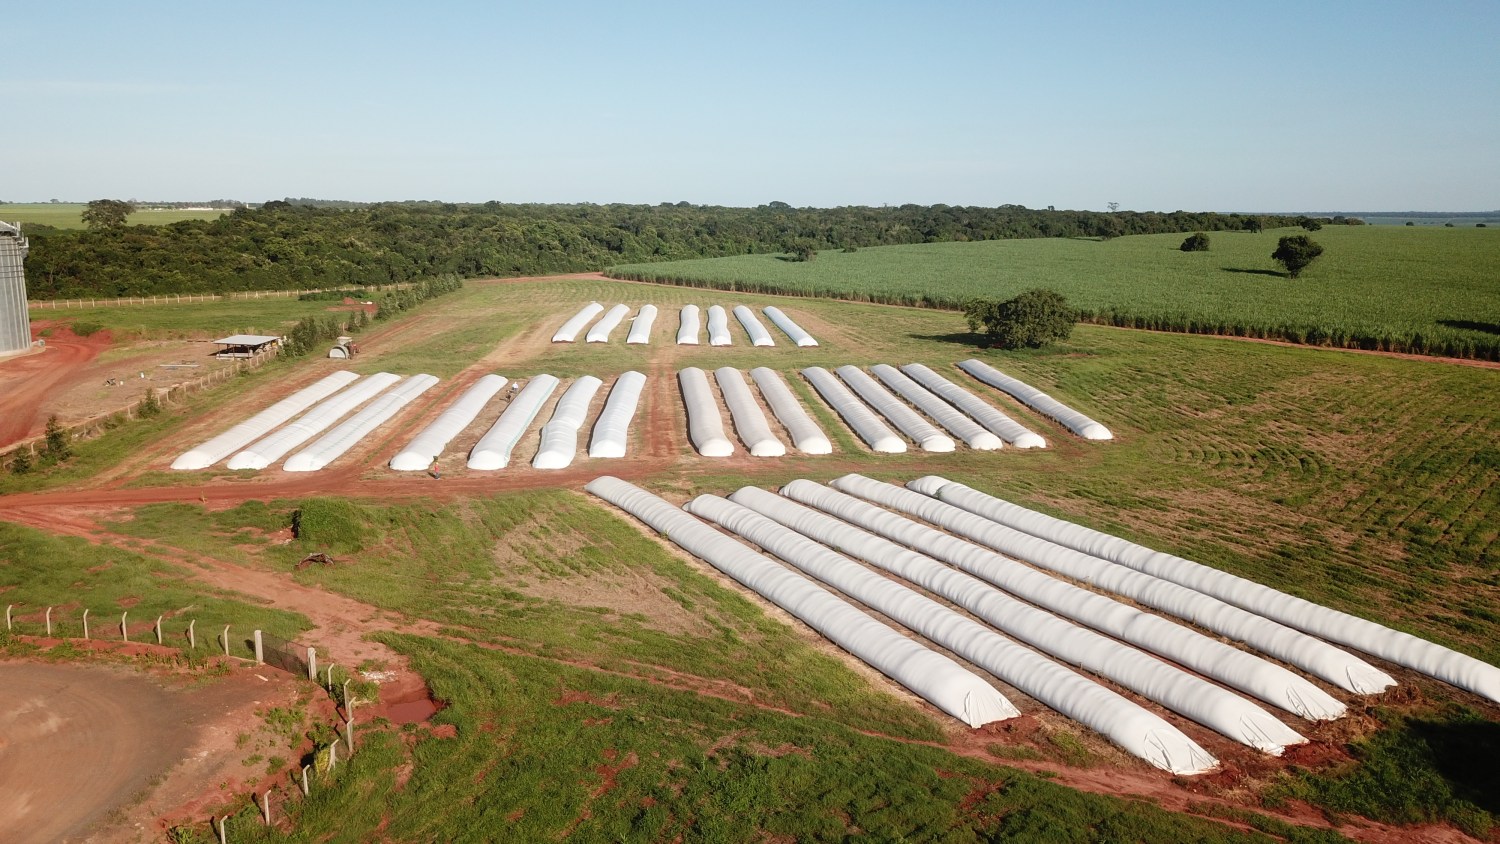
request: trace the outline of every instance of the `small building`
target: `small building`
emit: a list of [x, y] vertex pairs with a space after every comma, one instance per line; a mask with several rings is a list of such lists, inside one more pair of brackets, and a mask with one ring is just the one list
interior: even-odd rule
[[280, 341], [281, 337], [260, 335], [232, 335], [212, 342], [221, 347], [215, 356], [222, 359], [227, 358], [249, 358], [275, 347]]

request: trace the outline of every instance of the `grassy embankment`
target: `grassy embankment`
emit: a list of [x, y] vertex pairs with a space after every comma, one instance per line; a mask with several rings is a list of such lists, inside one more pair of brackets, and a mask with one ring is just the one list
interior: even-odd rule
[[[0, 205], [0, 221], [12, 223], [20, 222], [24, 233], [26, 225], [44, 225], [62, 229], [84, 229], [82, 214], [87, 207], [86, 203], [11, 203]], [[163, 209], [159, 210], [140, 210], [131, 214], [127, 219], [128, 225], [153, 225], [166, 224], [187, 220], [211, 220], [219, 218], [228, 212], [220, 210], [202, 210]]]
[[1179, 252], [1183, 235], [1145, 235], [1098, 241], [1083, 239], [1016, 240], [866, 248], [852, 253], [825, 250], [809, 263], [790, 262], [774, 254], [614, 267], [609, 272], [617, 277], [717, 288], [862, 300], [955, 309], [971, 298], [1008, 298], [1027, 288], [1046, 287], [1062, 293], [1097, 323], [1172, 331], [1264, 337], [1308, 344], [1500, 359], [1500, 284], [1492, 269], [1500, 263], [1500, 229], [1368, 227], [1328, 227], [1309, 235], [1327, 250], [1299, 279], [1287, 279], [1270, 256], [1281, 236], [1302, 230], [1212, 233], [1210, 252]]

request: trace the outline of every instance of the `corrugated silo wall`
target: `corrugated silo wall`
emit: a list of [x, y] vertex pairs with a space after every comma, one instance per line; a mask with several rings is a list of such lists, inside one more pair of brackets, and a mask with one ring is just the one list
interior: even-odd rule
[[30, 347], [31, 340], [24, 271], [24, 260], [27, 244], [19, 232], [19, 227], [0, 223], [0, 354], [25, 350]]

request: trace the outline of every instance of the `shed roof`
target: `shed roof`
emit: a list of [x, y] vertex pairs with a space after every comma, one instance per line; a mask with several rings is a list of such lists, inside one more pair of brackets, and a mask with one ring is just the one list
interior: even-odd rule
[[248, 335], [240, 334], [231, 336], [214, 341], [214, 343], [221, 345], [246, 346], [254, 346], [261, 345], [280, 340], [278, 336], [254, 335]]

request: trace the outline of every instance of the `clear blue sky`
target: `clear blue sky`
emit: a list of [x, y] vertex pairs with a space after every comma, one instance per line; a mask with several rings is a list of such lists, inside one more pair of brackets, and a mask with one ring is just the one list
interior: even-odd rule
[[673, 202], [754, 205], [776, 200], [802, 205], [933, 203], [1103, 209], [1111, 200], [1137, 210], [1489, 210], [1500, 207], [1500, 2], [1343, 2], [860, 2], [430, 2], [26, 2], [0, 12], [0, 199], [11, 201], [316, 197], [361, 200]]

